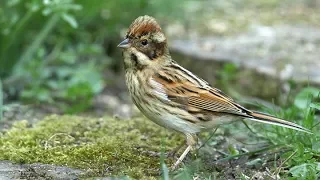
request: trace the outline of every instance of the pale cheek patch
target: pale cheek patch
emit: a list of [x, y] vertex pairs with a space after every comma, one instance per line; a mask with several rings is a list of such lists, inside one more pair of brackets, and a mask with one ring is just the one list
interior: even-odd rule
[[148, 65], [150, 62], [150, 58], [143, 53], [138, 51], [135, 49], [131, 51], [133, 52], [131, 53], [134, 53], [135, 54], [137, 58], [139, 63], [142, 65]]
[[151, 80], [149, 81], [151, 85], [154, 88], [153, 92], [159, 97], [164, 100], [171, 101], [168, 98], [168, 97], [163, 87], [163, 85], [157, 82], [153, 79], [149, 79]]

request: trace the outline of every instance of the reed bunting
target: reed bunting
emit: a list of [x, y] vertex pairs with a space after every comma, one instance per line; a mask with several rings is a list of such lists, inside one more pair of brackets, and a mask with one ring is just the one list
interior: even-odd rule
[[309, 130], [294, 123], [290, 122], [259, 112], [252, 111], [245, 108], [237, 103], [231, 98], [218, 89], [211, 86], [205, 81], [186, 69], [182, 67], [173, 60], [170, 55], [166, 38], [159, 25], [153, 17], [145, 15], [139, 17], [133, 21], [128, 30], [125, 39], [117, 46], [123, 49], [123, 53], [126, 83], [134, 103], [145, 116], [154, 122], [159, 125], [185, 134], [187, 147], [173, 167], [175, 169], [197, 142], [197, 135], [200, 131], [212, 128], [241, 119], [246, 119], [280, 126], [306, 132], [310, 132]]

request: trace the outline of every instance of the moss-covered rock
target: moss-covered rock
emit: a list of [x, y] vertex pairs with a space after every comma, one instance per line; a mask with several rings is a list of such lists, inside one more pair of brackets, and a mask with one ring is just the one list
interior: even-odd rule
[[[165, 147], [168, 150], [176, 146], [183, 140], [183, 136], [173, 132], [168, 131], [143, 118], [137, 118], [133, 120], [120, 120], [109, 117], [99, 118], [100, 119], [72, 116], [64, 116], [52, 115], [33, 125], [29, 125], [27, 121], [20, 121], [14, 124], [12, 128], [0, 134], [0, 160], [10, 160], [19, 163], [33, 163], [37, 162], [42, 163], [60, 165], [82, 169], [87, 173], [83, 176], [129, 176], [135, 178], [150, 178], [150, 176], [156, 176], [159, 174], [160, 160], [159, 156], [151, 155], [162, 151], [160, 150]], [[167, 163], [171, 164], [173, 159], [167, 158]]]

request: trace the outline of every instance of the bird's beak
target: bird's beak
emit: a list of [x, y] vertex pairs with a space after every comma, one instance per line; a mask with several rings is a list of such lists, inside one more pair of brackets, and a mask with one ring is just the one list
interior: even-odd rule
[[130, 47], [129, 39], [127, 38], [124, 40], [119, 44], [118, 45], [117, 47], [122, 48], [124, 48], [125, 49]]

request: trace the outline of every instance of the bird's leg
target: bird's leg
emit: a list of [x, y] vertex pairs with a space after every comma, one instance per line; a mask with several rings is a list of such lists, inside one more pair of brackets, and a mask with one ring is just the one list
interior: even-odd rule
[[186, 134], [186, 138], [187, 144], [188, 145], [184, 152], [182, 154], [175, 163], [172, 167], [172, 170], [175, 170], [178, 166], [184, 159], [186, 156], [197, 142], [197, 137], [194, 135], [190, 134]]
[[189, 144], [188, 146], [183, 153], [175, 163], [172, 168], [172, 170], [175, 170], [180, 163], [182, 162], [185, 157], [189, 152], [192, 148], [191, 144], [190, 146]]

